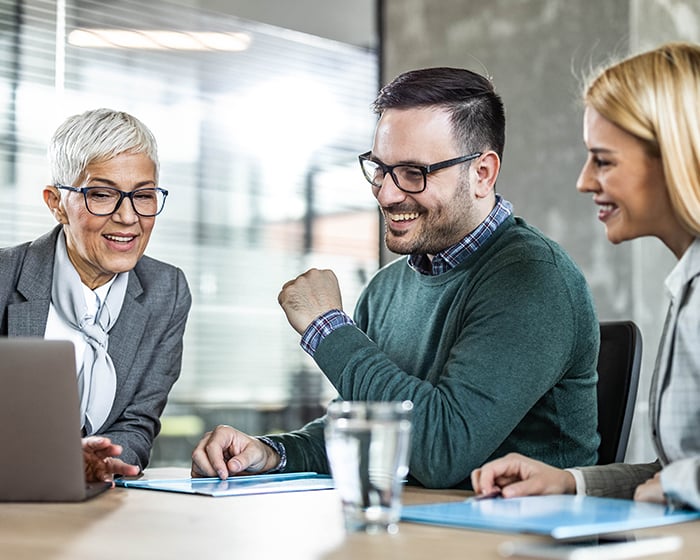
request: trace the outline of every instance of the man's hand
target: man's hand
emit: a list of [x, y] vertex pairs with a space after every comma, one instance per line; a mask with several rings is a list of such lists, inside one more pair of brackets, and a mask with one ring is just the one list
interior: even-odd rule
[[112, 481], [114, 475], [131, 476], [135, 476], [139, 474], [140, 470], [138, 466], [128, 464], [116, 457], [122, 453], [122, 448], [120, 445], [112, 444], [110, 439], [102, 436], [91, 436], [82, 439], [82, 448], [86, 481], [90, 482], [103, 481]]
[[337, 278], [331, 270], [311, 269], [296, 278], [284, 284], [278, 297], [278, 301], [285, 313], [290, 324], [299, 334], [303, 334], [306, 329], [316, 318], [333, 309], [342, 310], [342, 299]]
[[485, 495], [500, 491], [502, 497], [516, 497], [529, 495], [552, 494], [572, 494], [576, 492], [575, 478], [569, 472], [550, 466], [546, 464], [515, 453], [511, 453], [503, 457], [485, 464], [471, 472], [471, 479], [474, 490], [478, 495]]
[[667, 501], [662, 488], [661, 479], [661, 472], [659, 471], [654, 476], [638, 486], [637, 487], [634, 494], [634, 500], [638, 501], [653, 502], [663, 504]]
[[192, 454], [192, 466], [191, 473], [192, 477], [218, 477], [223, 480], [232, 475], [262, 473], [266, 472], [276, 467], [280, 461], [279, 455], [268, 445], [230, 426], [220, 425], [212, 431], [205, 434], [196, 447]]

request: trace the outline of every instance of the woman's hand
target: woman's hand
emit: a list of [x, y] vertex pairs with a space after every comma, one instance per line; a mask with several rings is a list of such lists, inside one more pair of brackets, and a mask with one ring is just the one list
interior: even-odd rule
[[654, 502], [663, 504], [667, 501], [662, 488], [661, 479], [661, 470], [654, 475], [654, 476], [638, 486], [635, 491], [634, 498], [637, 501]]
[[117, 458], [116, 457], [122, 453], [122, 447], [112, 443], [110, 439], [102, 436], [90, 436], [82, 439], [82, 448], [84, 463], [86, 481], [90, 482], [103, 481], [113, 481], [114, 475], [131, 476], [135, 476], [139, 474], [140, 470], [138, 466], [128, 464]]

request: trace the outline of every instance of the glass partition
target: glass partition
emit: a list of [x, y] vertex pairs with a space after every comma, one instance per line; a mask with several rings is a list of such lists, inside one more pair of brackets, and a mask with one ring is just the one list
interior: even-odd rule
[[190, 446], [204, 430], [224, 421], [256, 433], [293, 428], [319, 413], [334, 391], [298, 345], [298, 335], [289, 327], [276, 299], [282, 284], [311, 266], [335, 269], [340, 280], [346, 309], [351, 310], [362, 284], [378, 266], [378, 218], [375, 202], [357, 164], [357, 155], [369, 148], [375, 118], [369, 109], [378, 84], [377, 52], [321, 38], [159, 0], [144, 3], [132, 1], [45, 0], [0, 1], [0, 247], [33, 239], [54, 226], [40, 191], [49, 180], [45, 144], [56, 126], [68, 115], [103, 106], [129, 111], [147, 124], [158, 138], [161, 163], [160, 185], [170, 191], [163, 214], [159, 215], [147, 254], [183, 268], [193, 293], [193, 306], [186, 333], [183, 372], [172, 393], [152, 463], [189, 461]]

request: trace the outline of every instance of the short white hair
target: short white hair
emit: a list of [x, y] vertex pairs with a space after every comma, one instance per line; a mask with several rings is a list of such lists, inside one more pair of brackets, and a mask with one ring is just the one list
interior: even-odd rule
[[88, 165], [97, 162], [107, 161], [123, 153], [145, 153], [154, 163], [156, 182], [159, 174], [159, 165], [156, 140], [151, 131], [140, 121], [130, 114], [105, 108], [100, 108], [69, 117], [56, 130], [49, 143], [48, 154], [53, 184], [73, 185], [81, 180]]

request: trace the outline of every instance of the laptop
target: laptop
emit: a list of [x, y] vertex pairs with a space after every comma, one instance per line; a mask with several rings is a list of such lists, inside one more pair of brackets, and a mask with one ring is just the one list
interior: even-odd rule
[[110, 487], [110, 483], [86, 483], [81, 445], [81, 431], [74, 347], [70, 341], [45, 340], [41, 338], [0, 337], [0, 501], [26, 502], [77, 502], [94, 496]]

